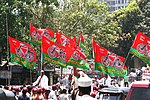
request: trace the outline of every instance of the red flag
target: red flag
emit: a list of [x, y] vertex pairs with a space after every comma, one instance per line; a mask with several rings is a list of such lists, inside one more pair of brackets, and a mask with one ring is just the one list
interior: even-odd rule
[[73, 39], [75, 43], [75, 49], [77, 47], [77, 43], [76, 45], [77, 40], [75, 35], [74, 34], [74, 39]]
[[51, 30], [47, 28], [45, 29], [38, 29], [38, 31], [42, 38], [43, 36], [46, 37], [48, 39], [52, 39], [54, 36], [54, 32]]
[[123, 57], [116, 55], [118, 54], [115, 54], [109, 51], [103, 47], [100, 46], [96, 44], [95, 40], [94, 42], [95, 42], [94, 44], [95, 48], [94, 46], [95, 51], [94, 49], [95, 53], [95, 70], [98, 70], [104, 73], [104, 74], [108, 74], [112, 76], [124, 76], [122, 77], [126, 76], [127, 72], [127, 68], [124, 64], [125, 57], [124, 59]]
[[[54, 32], [51, 30], [47, 28], [45, 29], [41, 29], [35, 28], [31, 23], [30, 25], [30, 34], [33, 40], [39, 42], [37, 41], [41, 41], [42, 37], [43, 36], [49, 39], [52, 39], [54, 36]], [[41, 43], [36, 43], [39, 44]]]
[[72, 53], [72, 58], [75, 60], [81, 60], [86, 59], [86, 57], [81, 50], [80, 46], [79, 48], [78, 46], [74, 51], [73, 55]]
[[33, 40], [40, 40], [41, 36], [40, 37], [40, 33], [38, 33], [38, 29], [33, 26], [34, 25], [30, 24], [30, 34]]
[[71, 57], [68, 61], [67, 64], [78, 68], [87, 69], [89, 70], [90, 68], [89, 64], [85, 62], [85, 60], [86, 56], [82, 53], [80, 48], [78, 46], [75, 50], [74, 48], [74, 51]]
[[76, 47], [76, 42], [68, 36], [66, 36], [57, 31], [56, 34], [56, 42], [61, 45], [64, 46], [65, 46], [74, 47], [72, 48]]
[[78, 46], [80, 43], [81, 40], [84, 44], [84, 38], [82, 34], [80, 34], [80, 36], [78, 40]]
[[95, 57], [96, 49], [96, 48], [98, 45], [94, 39], [92, 39], [92, 43], [93, 51], [93, 59]]
[[115, 54], [100, 46], [96, 46], [96, 53], [95, 62], [99, 62], [103, 64], [105, 66], [111, 66], [115, 67], [119, 69], [126, 69], [126, 66], [123, 67], [123, 65], [125, 58], [122, 57], [117, 55], [118, 54]]
[[69, 47], [67, 47], [61, 46], [48, 39], [44, 37], [42, 39], [42, 53], [49, 57], [50, 58], [54, 60], [57, 60], [57, 62], [59, 58], [62, 62], [67, 62], [70, 58], [73, 52], [73, 51], [74, 50]]
[[138, 32], [138, 33], [135, 38], [134, 42], [130, 50], [131, 54], [132, 53], [144, 61], [148, 64], [150, 64], [150, 38], [145, 35], [141, 32]]
[[20, 42], [20, 41], [9, 36], [8, 39], [9, 37], [10, 50], [12, 61], [12, 62], [16, 62], [28, 68], [33, 69], [36, 64], [36, 53], [34, 49], [33, 50], [32, 46], [24, 42]]

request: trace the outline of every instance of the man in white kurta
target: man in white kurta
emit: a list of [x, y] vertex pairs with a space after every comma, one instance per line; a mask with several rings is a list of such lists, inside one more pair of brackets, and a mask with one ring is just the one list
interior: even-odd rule
[[41, 70], [41, 76], [39, 76], [35, 82], [34, 81], [33, 86], [39, 86], [46, 89], [47, 87], [48, 89], [48, 77], [45, 75], [43, 70]]

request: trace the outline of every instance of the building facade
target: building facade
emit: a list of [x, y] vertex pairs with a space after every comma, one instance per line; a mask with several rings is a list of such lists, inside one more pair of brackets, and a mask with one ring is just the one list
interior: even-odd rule
[[112, 12], [121, 8], [124, 8], [128, 5], [129, 1], [130, 0], [105, 0], [110, 7], [109, 10], [109, 12]]

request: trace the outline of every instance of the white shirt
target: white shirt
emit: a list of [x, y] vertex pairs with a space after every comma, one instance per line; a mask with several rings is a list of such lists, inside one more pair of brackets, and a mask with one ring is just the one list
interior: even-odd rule
[[73, 76], [72, 83], [71, 83], [73, 87], [73, 89], [78, 88], [78, 81], [77, 77]]
[[69, 97], [69, 95], [67, 94], [61, 94], [58, 96], [58, 100], [70, 100]]
[[84, 95], [78, 100], [97, 100], [97, 99], [92, 97], [89, 95]]
[[57, 100], [56, 93], [55, 95], [55, 91], [51, 90], [50, 94], [49, 95], [50, 100]]
[[[43, 87], [43, 88], [48, 88], [48, 77], [45, 75], [42, 76], [42, 79], [40, 75], [35, 82], [33, 83], [33, 86], [34, 86], [38, 84], [38, 82], [39, 82], [39, 86]], [[40, 78], [41, 78], [41, 81], [40, 81]], [[40, 82], [39, 81], [40, 81]]]

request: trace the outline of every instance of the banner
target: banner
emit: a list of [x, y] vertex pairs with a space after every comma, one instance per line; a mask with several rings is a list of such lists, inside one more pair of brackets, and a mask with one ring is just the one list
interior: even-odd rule
[[94, 46], [96, 46], [95, 49], [96, 49], [95, 52], [96, 50], [95, 55], [95, 70], [97, 70], [103, 72], [105, 74], [109, 74], [111, 76], [121, 76], [123, 77], [127, 75], [127, 69], [125, 65], [124, 64], [124, 60], [126, 60], [122, 57], [115, 54], [100, 46], [96, 45]]
[[55, 64], [59, 65], [63, 67], [66, 67], [67, 65], [66, 63], [70, 58], [73, 52], [73, 50], [69, 47], [67, 47], [61, 46], [48, 39], [44, 37], [42, 37], [42, 49], [43, 61], [47, 61], [52, 63]]
[[145, 62], [145, 63], [150, 64], [150, 38], [145, 35], [141, 32], [138, 32], [138, 34], [136, 36], [132, 46], [130, 50], [130, 52]]
[[11, 62], [15, 62], [22, 65], [23, 66], [29, 69], [34, 69], [34, 68], [36, 65], [36, 53], [32, 46], [24, 42], [20, 42], [20, 41], [9, 36], [8, 38], [9, 38], [10, 49], [11, 57]]
[[45, 29], [41, 29], [35, 28], [31, 23], [30, 25], [30, 30], [31, 42], [36, 45], [41, 45], [42, 38], [43, 36], [47, 38], [48, 39], [52, 40], [54, 36], [54, 32], [51, 30], [47, 28]]

